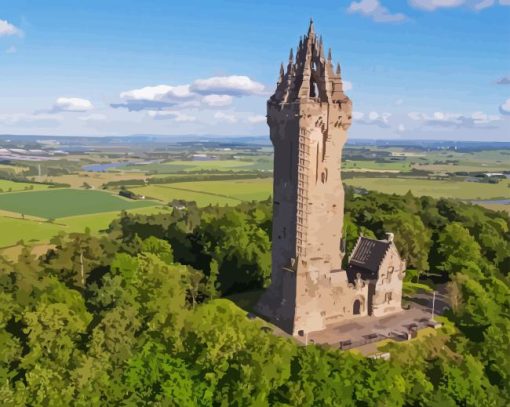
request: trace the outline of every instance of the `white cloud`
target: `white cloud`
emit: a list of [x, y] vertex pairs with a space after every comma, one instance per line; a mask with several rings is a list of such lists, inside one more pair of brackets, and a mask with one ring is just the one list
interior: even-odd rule
[[392, 14], [388, 9], [381, 4], [379, 0], [362, 0], [358, 2], [352, 2], [348, 8], [348, 12], [353, 13], [359, 13], [363, 15], [372, 19], [373, 21], [386, 23], [387, 22], [397, 22], [402, 21], [407, 19], [407, 16], [401, 13], [396, 13]]
[[266, 116], [260, 115], [252, 115], [254, 116], [250, 116], [247, 118], [248, 122], [253, 123], [251, 124], [265, 123], [266, 121]]
[[194, 107], [198, 107], [202, 104], [211, 107], [222, 107], [230, 105], [235, 97], [260, 94], [264, 90], [264, 86], [246, 76], [237, 76], [216, 77], [196, 80], [190, 86], [189, 84], [173, 86], [169, 85], [164, 85], [150, 86], [123, 92], [119, 95], [123, 103], [115, 103], [110, 105], [115, 108], [126, 108], [130, 111], [153, 110], [162, 110], [170, 107], [174, 109], [180, 109]]
[[409, 0], [409, 4], [414, 7], [420, 9], [427, 11], [434, 11], [438, 9], [453, 8], [462, 6], [466, 6], [478, 11], [491, 7], [497, 4], [502, 6], [506, 6], [510, 5], [510, 0], [498, 0], [500, 1], [492, 0]]
[[54, 104], [53, 111], [58, 112], [85, 112], [93, 109], [93, 105], [89, 100], [81, 98], [67, 97], [59, 97]]
[[497, 115], [488, 115], [482, 112], [475, 112], [470, 115], [466, 115], [455, 113], [439, 112], [435, 112], [431, 115], [417, 112], [410, 112], [408, 115], [412, 120], [421, 122], [423, 125], [433, 127], [441, 127], [448, 128], [446, 127], [463, 128], [490, 128], [494, 127], [494, 123], [502, 119]]
[[343, 86], [343, 90], [346, 91], [352, 90], [352, 82], [344, 80], [342, 82]]
[[476, 10], [480, 10], [493, 6], [495, 2], [495, 0], [481, 0], [481, 1], [477, 3], [473, 6]]
[[399, 124], [397, 128], [397, 130], [399, 133], [403, 133], [406, 129], [405, 125], [401, 124]]
[[173, 120], [177, 122], [192, 122], [196, 121], [196, 117], [178, 111], [160, 110], [155, 111], [148, 111], [147, 114], [152, 118], [156, 120]]
[[221, 112], [220, 110], [220, 112], [216, 112], [214, 115], [214, 118], [218, 120], [218, 121], [230, 123], [235, 123], [238, 121], [236, 115], [232, 113]]
[[500, 113], [506, 115], [510, 115], [510, 97], [509, 99], [505, 99], [507, 100], [501, 105], [500, 105], [499, 109]]
[[214, 94], [221, 95], [241, 96], [259, 94], [264, 91], [264, 86], [246, 76], [231, 75], [233, 76], [213, 77], [206, 79], [198, 79], [191, 84], [191, 90], [199, 94], [208, 95]]
[[17, 52], [17, 50], [15, 46], [11, 46], [5, 50], [5, 53], [9, 54], [13, 54]]
[[389, 120], [392, 114], [388, 113], [380, 113], [373, 111], [367, 114], [360, 112], [353, 112], [353, 118], [356, 123], [367, 125], [374, 125], [382, 128], [386, 128], [390, 127]]
[[435, 10], [439, 8], [451, 8], [460, 6], [464, 4], [466, 0], [409, 0], [409, 4], [414, 7], [429, 11]]
[[211, 107], [222, 107], [227, 106], [231, 104], [233, 100], [233, 97], [229, 95], [222, 95], [210, 94], [212, 95], [207, 95], [202, 98], [202, 102]]
[[27, 114], [21, 113], [23, 114], [8, 114], [0, 115], [0, 123], [8, 126], [19, 127], [54, 127], [60, 123], [63, 118], [55, 114], [41, 113]]
[[0, 20], [0, 37], [5, 36], [22, 36], [23, 32], [18, 28], [12, 24], [5, 20]]
[[94, 122], [101, 121], [105, 121], [107, 118], [107, 116], [103, 114], [96, 113], [92, 113], [84, 116], [78, 117], [79, 120], [86, 121]]
[[191, 92], [189, 85], [180, 85], [176, 86], [164, 85], [159, 85], [155, 86], [149, 86], [138, 89], [129, 90], [121, 93], [120, 96], [124, 103], [118, 104], [112, 104], [112, 107], [124, 107], [131, 111], [138, 111], [146, 109], [160, 109], [171, 106], [175, 106], [182, 103], [191, 101], [196, 98], [196, 95]]

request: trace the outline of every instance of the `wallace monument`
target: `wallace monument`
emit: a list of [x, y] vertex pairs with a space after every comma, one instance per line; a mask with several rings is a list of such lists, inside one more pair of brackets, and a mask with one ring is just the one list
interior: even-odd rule
[[294, 58], [292, 49], [286, 71], [282, 64], [276, 90], [267, 103], [267, 121], [274, 150], [273, 218], [272, 241], [272, 282], [257, 304], [257, 311], [279, 327], [294, 335], [323, 330], [329, 326], [364, 316], [378, 317], [401, 311], [402, 284], [405, 273], [405, 263], [399, 255], [390, 232], [385, 240], [374, 240], [360, 236], [346, 266], [342, 267], [345, 246], [343, 237], [344, 195], [340, 171], [343, 148], [352, 119], [352, 102], [343, 90], [340, 67], [333, 67], [331, 50], [325, 58], [322, 38], [316, 35], [311, 21], [307, 35], [300, 41]]

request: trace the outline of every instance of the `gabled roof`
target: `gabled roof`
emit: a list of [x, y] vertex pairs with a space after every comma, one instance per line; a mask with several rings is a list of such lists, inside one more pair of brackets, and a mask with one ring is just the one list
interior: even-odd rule
[[392, 242], [387, 240], [377, 240], [364, 237], [360, 237], [353, 251], [349, 260], [349, 265], [369, 271], [373, 273], [377, 273], [381, 264], [385, 257], [389, 249], [392, 245]]

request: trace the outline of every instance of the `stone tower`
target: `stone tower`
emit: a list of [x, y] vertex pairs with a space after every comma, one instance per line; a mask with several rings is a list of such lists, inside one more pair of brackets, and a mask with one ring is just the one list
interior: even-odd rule
[[285, 330], [294, 334], [324, 329], [327, 324], [348, 317], [352, 302], [358, 295], [364, 302], [367, 297], [367, 288], [361, 280], [349, 283], [346, 271], [342, 270], [343, 248], [342, 234], [344, 210], [344, 195], [340, 170], [342, 151], [351, 122], [352, 106], [350, 99], [344, 94], [339, 64], [334, 70], [331, 49], [325, 57], [322, 39], [316, 35], [311, 21], [307, 35], [299, 41], [295, 59], [292, 49], [286, 71], [282, 64], [276, 90], [267, 103], [267, 121], [270, 128], [270, 136], [274, 149], [273, 223], [272, 238], [272, 283], [257, 305], [257, 310]]

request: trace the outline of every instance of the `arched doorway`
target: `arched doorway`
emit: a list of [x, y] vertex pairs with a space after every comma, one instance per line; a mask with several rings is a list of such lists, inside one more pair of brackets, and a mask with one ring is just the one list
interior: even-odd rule
[[358, 299], [356, 299], [353, 304], [353, 315], [358, 315], [360, 314], [361, 306], [361, 301]]

